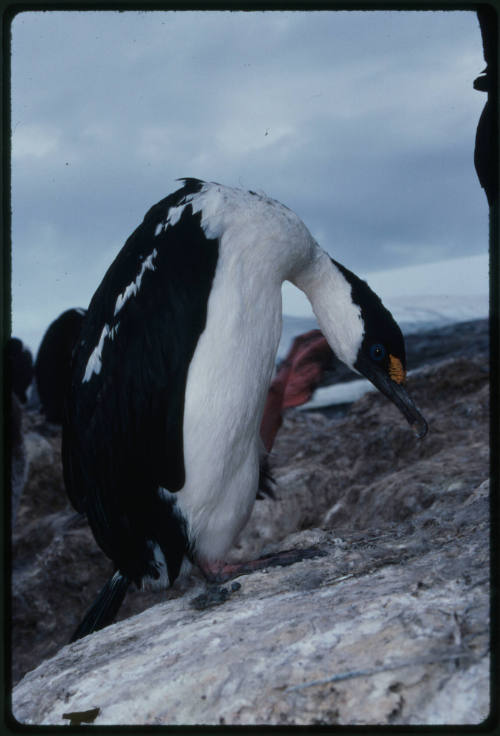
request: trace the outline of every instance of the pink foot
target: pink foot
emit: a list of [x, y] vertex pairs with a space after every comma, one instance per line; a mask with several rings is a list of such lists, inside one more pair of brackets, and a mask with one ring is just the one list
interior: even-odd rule
[[269, 554], [255, 560], [239, 563], [227, 563], [221, 562], [205, 563], [198, 563], [201, 570], [207, 580], [212, 583], [223, 583], [235, 577], [246, 574], [250, 574], [255, 571], [264, 569], [275, 566], [286, 566], [294, 564], [302, 560], [325, 555], [324, 551], [315, 547], [295, 550], [285, 550], [277, 553]]

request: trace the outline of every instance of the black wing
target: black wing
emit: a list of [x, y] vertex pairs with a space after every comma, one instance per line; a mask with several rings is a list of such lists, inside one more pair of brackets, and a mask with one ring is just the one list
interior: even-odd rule
[[200, 190], [202, 182], [189, 179], [184, 187], [152, 207], [112, 264], [91, 301], [83, 329], [73, 357], [71, 390], [68, 399], [63, 436], [63, 460], [67, 492], [74, 506], [87, 514], [97, 541], [109, 557], [134, 579], [144, 573], [145, 559], [151, 559], [151, 523], [158, 515], [158, 485], [174, 492], [181, 489], [185, 481], [182, 434], [185, 386], [190, 362], [206, 321], [207, 304], [218, 257], [218, 239], [207, 239], [201, 226], [201, 211], [194, 215], [190, 203], [185, 206], [178, 221], [163, 228], [170, 208], [183, 204], [185, 197]]

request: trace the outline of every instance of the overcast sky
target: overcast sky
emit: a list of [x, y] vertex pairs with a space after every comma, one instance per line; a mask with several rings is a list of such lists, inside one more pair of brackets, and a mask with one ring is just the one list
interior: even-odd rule
[[177, 177], [190, 176], [263, 191], [296, 211], [322, 246], [353, 271], [362, 273], [483, 253], [488, 249], [487, 205], [473, 168], [474, 136], [485, 95], [472, 89], [473, 80], [484, 68], [480, 31], [475, 12], [170, 12], [53, 12], [22, 12], [12, 23], [12, 90], [13, 332], [35, 349], [47, 325], [69, 306], [86, 306], [113, 258], [150, 206], [178, 187]]

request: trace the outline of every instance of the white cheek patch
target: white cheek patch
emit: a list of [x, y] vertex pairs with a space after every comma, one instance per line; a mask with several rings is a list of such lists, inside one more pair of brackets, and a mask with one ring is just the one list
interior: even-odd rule
[[294, 277], [294, 283], [305, 292], [311, 303], [321, 329], [336, 357], [353, 369], [363, 340], [365, 329], [360, 306], [353, 301], [351, 285], [344, 275], [327, 254], [317, 246], [317, 254], [314, 260]]
[[152, 260], [158, 255], [156, 247], [151, 254], [143, 262], [139, 273], [135, 280], [129, 284], [121, 294], [117, 298], [114, 311], [114, 315], [116, 316], [128, 299], [138, 293], [145, 270], [150, 270], [154, 271], [155, 267]]
[[360, 306], [353, 301], [351, 285], [340, 271], [330, 259], [326, 257], [323, 261], [322, 273], [317, 279], [314, 289], [309, 294], [316, 316], [324, 334], [337, 357], [353, 369], [364, 337], [364, 323], [362, 318]]
[[361, 308], [353, 302], [350, 302], [344, 306], [343, 314], [339, 315], [339, 320], [343, 320], [341, 328], [339, 328], [340, 338], [337, 335], [336, 351], [339, 358], [353, 369], [358, 356], [363, 340], [365, 332], [363, 319], [361, 313]]

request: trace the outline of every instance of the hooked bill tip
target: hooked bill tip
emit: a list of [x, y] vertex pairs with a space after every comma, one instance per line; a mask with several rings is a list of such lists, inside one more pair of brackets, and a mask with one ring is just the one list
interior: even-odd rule
[[422, 439], [427, 433], [428, 429], [428, 425], [423, 417], [419, 417], [414, 424], [414, 428], [415, 434], [417, 439]]

